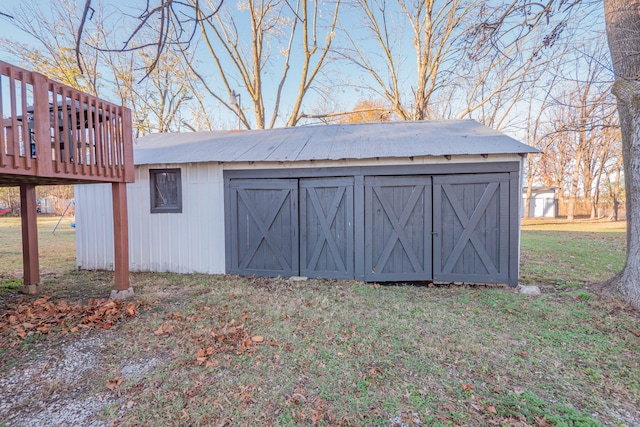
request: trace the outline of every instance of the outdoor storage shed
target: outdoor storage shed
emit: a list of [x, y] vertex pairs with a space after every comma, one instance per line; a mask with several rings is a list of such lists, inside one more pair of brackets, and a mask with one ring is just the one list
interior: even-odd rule
[[[558, 218], [558, 192], [561, 187], [549, 186], [532, 187], [529, 200], [529, 218]], [[526, 206], [526, 187], [522, 189], [523, 206]]]
[[[134, 147], [135, 183], [128, 184], [130, 263], [132, 270], [216, 273], [231, 273], [245, 275], [327, 277], [373, 281], [416, 281], [506, 283], [518, 283], [520, 200], [522, 155], [537, 150], [471, 120], [307, 126], [268, 130], [210, 132], [149, 135], [139, 139]], [[112, 264], [110, 217], [101, 213], [110, 211], [109, 189], [96, 186], [76, 187], [77, 265], [86, 269], [109, 269]]]

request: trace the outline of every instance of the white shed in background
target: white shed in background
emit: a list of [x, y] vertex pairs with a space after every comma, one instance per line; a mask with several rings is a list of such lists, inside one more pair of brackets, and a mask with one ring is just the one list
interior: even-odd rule
[[[536, 187], [532, 187], [529, 208], [529, 218], [558, 218], [558, 195], [559, 187], [549, 186], [538, 186]], [[526, 187], [523, 189], [522, 198], [523, 210], [526, 205]]]
[[[417, 281], [517, 283], [519, 256], [519, 213], [522, 155], [538, 151], [472, 120], [404, 122], [308, 126], [267, 130], [158, 134], [141, 137], [134, 146], [135, 182], [127, 185], [129, 225], [130, 265], [132, 271], [220, 273], [347, 278], [370, 281]], [[110, 186], [86, 185], [76, 187], [77, 266], [84, 269], [111, 269], [113, 260]]]

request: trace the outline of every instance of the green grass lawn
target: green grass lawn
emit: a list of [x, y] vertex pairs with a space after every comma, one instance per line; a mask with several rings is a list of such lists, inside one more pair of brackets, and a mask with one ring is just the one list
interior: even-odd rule
[[[624, 263], [624, 228], [584, 222], [579, 229], [559, 223], [522, 226], [522, 276], [525, 283], [542, 285], [543, 296], [531, 298], [502, 287], [441, 287], [363, 284], [351, 281], [311, 280], [298, 282], [281, 279], [222, 276], [132, 273], [137, 300], [144, 303], [141, 314], [130, 321], [114, 325], [99, 352], [98, 366], [81, 379], [86, 396], [100, 394], [108, 403], [97, 416], [106, 422], [127, 426], [148, 425], [381, 426], [420, 425], [453, 426], [481, 425], [558, 426], [638, 425], [640, 421], [640, 338], [640, 314], [620, 301], [591, 293], [589, 285], [618, 271]], [[19, 360], [34, 360], [70, 339], [86, 339], [101, 331], [81, 330], [75, 334], [34, 335], [21, 342], [7, 332], [0, 334], [0, 369], [5, 372]], [[56, 297], [80, 301], [88, 295], [107, 295], [111, 285], [110, 273], [73, 271], [71, 266], [47, 276], [44, 291]], [[64, 395], [65, 384], [49, 383], [43, 391], [31, 394], [29, 400], [52, 402]], [[141, 375], [130, 374], [130, 365], [151, 366]], [[116, 390], [106, 388], [107, 380], [122, 380]], [[14, 277], [0, 266], [0, 278]]]
[[[65, 273], [75, 268], [75, 231], [71, 226], [73, 217], [64, 217], [53, 235], [52, 231], [61, 218], [54, 216], [38, 216], [38, 228], [39, 258], [41, 274]], [[19, 217], [0, 217], [0, 282], [4, 278], [20, 279], [22, 275], [22, 256], [21, 221]]]
[[560, 220], [530, 220], [523, 222], [521, 237], [521, 282], [526, 283], [581, 284], [599, 282], [613, 276], [624, 267], [626, 244], [626, 226], [624, 222], [611, 222], [595, 220], [583, 220], [570, 223]]

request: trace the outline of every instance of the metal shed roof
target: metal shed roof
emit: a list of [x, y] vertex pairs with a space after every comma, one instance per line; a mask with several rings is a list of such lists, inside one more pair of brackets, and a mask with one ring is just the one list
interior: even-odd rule
[[265, 130], [231, 131], [149, 134], [138, 139], [134, 146], [134, 164], [218, 162], [282, 162], [409, 157], [428, 156], [536, 153], [536, 149], [472, 120], [446, 121], [412, 121], [327, 125], [303, 126]]

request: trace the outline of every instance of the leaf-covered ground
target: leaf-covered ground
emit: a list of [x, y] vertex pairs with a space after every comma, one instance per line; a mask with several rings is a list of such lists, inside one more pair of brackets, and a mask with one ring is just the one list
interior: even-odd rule
[[107, 299], [91, 299], [85, 304], [76, 303], [70, 304], [65, 300], [52, 301], [50, 296], [42, 296], [31, 302], [22, 299], [0, 314], [0, 334], [5, 335], [9, 342], [14, 338], [12, 344], [17, 344], [28, 337], [36, 335], [44, 335], [56, 332], [63, 333], [76, 332], [81, 328], [93, 328], [108, 329], [115, 323], [122, 319], [130, 318], [138, 314], [138, 303]]
[[[71, 388], [53, 371], [65, 369], [64, 364], [42, 365], [49, 355], [63, 351], [70, 338], [100, 344], [83, 348], [94, 369], [86, 370], [77, 382], [88, 385], [71, 394], [75, 399], [79, 393], [88, 403], [103, 402], [80, 423], [61, 418], [64, 424], [85, 425], [94, 419], [98, 425], [319, 425], [323, 426], [478, 425], [595, 425], [632, 425], [640, 423], [640, 331], [640, 315], [622, 303], [595, 295], [584, 288], [544, 287], [541, 298], [524, 297], [507, 288], [463, 287], [394, 286], [338, 281], [311, 280], [298, 282], [276, 279], [164, 274], [134, 274], [137, 314], [113, 323], [109, 329], [89, 329], [28, 336], [15, 345], [16, 331], [6, 330], [2, 336], [2, 375], [9, 376], [23, 365], [41, 370], [30, 377], [39, 379], [41, 385], [12, 408], [0, 410], [8, 425], [33, 425], [34, 406], [43, 413]], [[108, 274], [79, 272], [57, 277], [68, 296], [84, 282], [109, 289]], [[63, 410], [48, 414], [49, 420], [65, 415]], [[60, 355], [58, 362], [73, 363]]]

